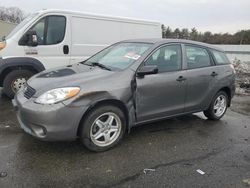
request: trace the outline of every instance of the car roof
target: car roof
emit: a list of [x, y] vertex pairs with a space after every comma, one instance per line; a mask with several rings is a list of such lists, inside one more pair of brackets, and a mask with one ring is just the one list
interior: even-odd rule
[[149, 38], [147, 39], [137, 39], [125, 40], [121, 42], [136, 42], [147, 43], [151, 43], [156, 45], [160, 45], [170, 43], [182, 43], [186, 44], [197, 45], [213, 49], [220, 51], [224, 51], [220, 48], [207, 43], [199, 42], [190, 40], [182, 39], [170, 39], [154, 38]]

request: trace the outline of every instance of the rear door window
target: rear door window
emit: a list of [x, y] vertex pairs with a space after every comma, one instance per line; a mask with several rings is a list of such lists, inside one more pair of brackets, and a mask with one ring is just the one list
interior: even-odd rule
[[199, 68], [211, 66], [211, 62], [210, 57], [206, 49], [204, 48], [193, 46], [186, 45], [185, 47], [186, 51], [187, 67], [189, 69]]

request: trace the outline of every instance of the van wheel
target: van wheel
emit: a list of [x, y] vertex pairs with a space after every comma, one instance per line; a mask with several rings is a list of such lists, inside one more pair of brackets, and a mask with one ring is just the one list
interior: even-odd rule
[[34, 73], [28, 70], [13, 70], [6, 76], [3, 82], [3, 91], [9, 98], [13, 98], [15, 94], [26, 82]]
[[87, 115], [81, 126], [80, 133], [80, 137], [81, 141], [89, 150], [97, 152], [108, 150], [118, 144], [123, 137], [125, 132], [126, 126], [126, 119], [124, 114], [121, 109], [118, 108], [114, 106], [106, 105], [105, 106], [101, 106], [94, 109]]
[[228, 105], [228, 95], [223, 91], [219, 91], [215, 96], [212, 101], [209, 108], [208, 109], [204, 111], [204, 115], [209, 119], [214, 120], [218, 120], [223, 117], [227, 109]]

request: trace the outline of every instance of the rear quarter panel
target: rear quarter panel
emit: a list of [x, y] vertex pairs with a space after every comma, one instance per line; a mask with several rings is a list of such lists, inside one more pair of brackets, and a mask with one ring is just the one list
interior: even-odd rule
[[232, 65], [228, 64], [226, 65], [219, 65], [215, 66], [215, 69], [218, 74], [216, 77], [216, 84], [214, 85], [214, 89], [212, 90], [210, 95], [209, 96], [208, 100], [205, 106], [208, 108], [211, 102], [211, 101], [218, 91], [219, 91], [224, 88], [229, 88], [230, 90], [231, 96], [229, 96], [230, 100], [233, 96], [235, 91], [235, 76], [234, 69], [230, 66]]
[[216, 66], [216, 70], [218, 71], [217, 81], [218, 79], [218, 86], [217, 91], [221, 89], [222, 88], [227, 87], [231, 89], [231, 94], [233, 95], [229, 97], [233, 97], [234, 92], [235, 88], [235, 74], [234, 69], [233, 69], [231, 64], [226, 64], [228, 65], [220, 65]]

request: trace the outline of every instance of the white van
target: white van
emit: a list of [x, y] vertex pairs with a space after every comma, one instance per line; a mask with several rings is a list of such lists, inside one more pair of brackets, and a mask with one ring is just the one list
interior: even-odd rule
[[127, 39], [148, 38], [161, 38], [161, 24], [156, 22], [137, 20], [132, 19], [107, 16], [60, 10], [43, 10], [29, 16], [14, 29], [0, 44], [0, 85], [6, 95], [12, 98], [17, 90], [25, 83], [28, 78], [37, 73], [46, 69], [76, 63], [84, 60], [95, 53], [109, 45], [116, 42]]

